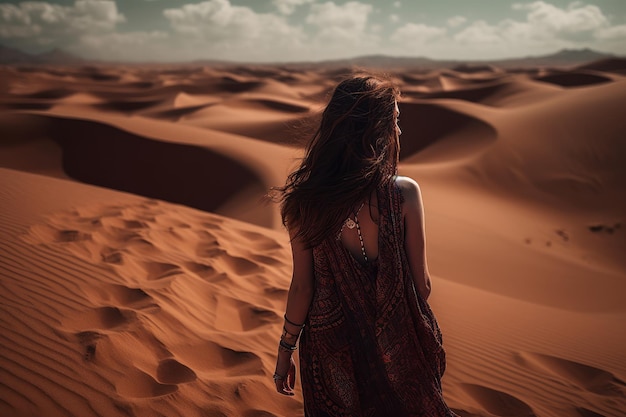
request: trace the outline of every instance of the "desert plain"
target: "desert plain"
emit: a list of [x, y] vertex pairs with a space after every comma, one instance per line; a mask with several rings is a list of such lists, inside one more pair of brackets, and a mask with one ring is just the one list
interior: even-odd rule
[[[355, 69], [276, 65], [121, 65], [0, 67], [0, 415], [8, 417], [127, 416], [148, 417], [303, 416], [301, 393], [290, 399], [275, 392], [272, 377], [291, 270], [291, 249], [276, 206], [266, 196], [272, 186], [281, 185], [298, 160], [334, 85]], [[568, 68], [503, 69], [491, 66], [432, 69], [390, 68], [383, 71], [400, 86], [401, 172], [420, 182], [426, 214], [427, 256], [434, 284], [430, 302], [442, 328], [448, 364], [443, 383], [445, 399], [461, 417], [625, 417], [626, 413], [626, 62], [610, 60]]]

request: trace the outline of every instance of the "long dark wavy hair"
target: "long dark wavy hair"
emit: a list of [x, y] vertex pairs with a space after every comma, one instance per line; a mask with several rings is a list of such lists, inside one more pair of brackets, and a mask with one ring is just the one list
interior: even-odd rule
[[395, 106], [400, 92], [390, 81], [370, 75], [356, 75], [339, 83], [322, 115], [321, 123], [308, 145], [300, 167], [290, 174], [284, 186], [276, 188], [281, 193], [281, 214], [283, 223], [292, 233], [292, 238], [301, 240], [309, 248], [316, 246], [329, 236], [337, 234], [343, 222], [358, 204], [371, 196], [372, 192], [392, 179], [396, 173], [399, 155], [398, 133], [396, 129]]

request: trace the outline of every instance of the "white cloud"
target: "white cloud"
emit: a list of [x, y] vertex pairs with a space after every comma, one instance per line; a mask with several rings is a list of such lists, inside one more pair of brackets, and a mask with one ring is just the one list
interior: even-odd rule
[[336, 42], [346, 41], [358, 43], [365, 41], [368, 36], [366, 31], [369, 16], [373, 9], [372, 5], [362, 3], [355, 1], [351, 1], [339, 6], [333, 2], [328, 2], [321, 4], [313, 4], [309, 14], [306, 19], [306, 23], [318, 27], [317, 37]]
[[117, 24], [125, 21], [125, 17], [118, 12], [115, 1], [101, 0], [76, 0], [73, 6], [65, 6], [43, 2], [22, 2], [17, 5], [7, 4], [0, 4], [0, 38], [36, 38], [35, 42], [53, 42], [58, 39], [70, 37], [78, 37], [84, 34], [103, 33], [115, 30]]
[[304, 36], [301, 27], [289, 25], [283, 16], [267, 13], [258, 13], [247, 7], [233, 5], [227, 0], [209, 0], [199, 3], [185, 5], [179, 8], [163, 10], [163, 14], [179, 39], [177, 54], [184, 55], [184, 59], [192, 59], [200, 57], [247, 60], [271, 59], [273, 55], [289, 54], [301, 47]]
[[401, 2], [399, 1], [395, 1], [393, 4], [394, 7], [399, 8], [401, 7]]
[[396, 14], [392, 14], [389, 16], [389, 20], [393, 23], [395, 23], [399, 22], [400, 19], [398, 15]]
[[333, 2], [328, 2], [321, 4], [316, 4], [311, 7], [311, 12], [306, 20], [309, 23], [320, 27], [331, 26], [346, 26], [356, 30], [361, 31], [365, 28], [368, 19], [368, 15], [372, 12], [373, 8], [371, 5], [362, 3], [355, 1], [351, 1], [342, 5], [338, 5]]
[[248, 7], [234, 6], [227, 0], [209, 0], [196, 4], [186, 4], [180, 8], [163, 10], [163, 14], [176, 32], [194, 36], [207, 41], [233, 44], [238, 42], [255, 40], [260, 44], [269, 37], [274, 38], [280, 36], [299, 36], [299, 28], [291, 27], [281, 16], [257, 13]]
[[513, 10], [528, 11], [526, 24], [535, 31], [539, 31], [547, 36], [557, 36], [563, 38], [569, 38], [573, 37], [577, 39], [584, 35], [589, 35], [595, 31], [610, 26], [609, 20], [597, 6], [593, 5], [585, 5], [579, 2], [572, 3], [566, 9], [562, 9], [542, 1], [537, 1], [527, 4], [513, 4]]
[[203, 36], [211, 40], [222, 39], [236, 39], [256, 36], [259, 24], [256, 13], [247, 7], [232, 6], [228, 0], [210, 0], [195, 4], [186, 4], [180, 8], [163, 10], [163, 14], [175, 31], [185, 34]]
[[611, 27], [603, 28], [599, 30], [594, 33], [595, 38], [602, 40], [621, 40], [626, 42], [626, 24]]
[[294, 12], [297, 7], [306, 4], [311, 3], [315, 0], [272, 0], [272, 2], [278, 10], [281, 13], [285, 15], [290, 15]]
[[454, 36], [454, 40], [467, 44], [478, 44], [482, 45], [499, 43], [503, 40], [501, 31], [499, 27], [494, 25], [493, 26], [482, 20], [474, 22], [469, 26]]
[[493, 25], [481, 20], [476, 21], [454, 36], [454, 40], [465, 45], [478, 48], [488, 45], [496, 51], [509, 55], [517, 55], [521, 53], [547, 53], [561, 48], [590, 47], [597, 47], [597, 40], [626, 41], [626, 25], [612, 26], [608, 17], [596, 5], [586, 5], [580, 2], [571, 3], [567, 8], [561, 8], [542, 1], [536, 1], [531, 3], [522, 4], [518, 3], [512, 6], [514, 10], [526, 12], [525, 20], [505, 19]]
[[399, 28], [391, 35], [390, 40], [399, 44], [423, 44], [436, 39], [443, 37], [447, 32], [446, 28], [431, 26], [419, 23], [407, 23]]
[[454, 16], [450, 18], [447, 21], [448, 26], [453, 27], [457, 27], [463, 24], [467, 21], [467, 18], [466, 18], [462, 16]]

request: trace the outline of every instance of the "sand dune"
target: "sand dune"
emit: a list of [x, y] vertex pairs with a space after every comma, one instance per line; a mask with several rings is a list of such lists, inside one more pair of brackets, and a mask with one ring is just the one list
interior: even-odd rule
[[599, 61], [595, 61], [587, 64], [581, 65], [577, 68], [613, 73], [622, 74], [622, 75], [626, 73], [626, 59], [620, 58], [610, 58], [608, 59], [604, 59]]
[[[423, 162], [443, 162], [463, 158], [480, 152], [489, 146], [497, 137], [496, 131], [490, 125], [475, 117], [457, 111], [447, 106], [425, 101], [404, 102], [399, 106], [402, 117], [412, 121], [402, 128], [403, 133], [408, 139], [403, 141], [401, 149], [401, 158], [408, 163]], [[427, 120], [437, 120], [437, 123], [428, 123]]]
[[[0, 414], [10, 416], [303, 416], [301, 397], [285, 398], [273, 392], [271, 375], [291, 271], [289, 242], [274, 205], [262, 202], [270, 186], [281, 184], [298, 157], [334, 83], [352, 70], [348, 68], [307, 70], [274, 66], [213, 67], [164, 65], [148, 67], [116, 66], [0, 68], [0, 286]], [[401, 87], [402, 172], [419, 180], [425, 197], [429, 263], [434, 282], [431, 303], [443, 329], [449, 364], [443, 383], [446, 400], [461, 416], [620, 417], [626, 409], [626, 311], [622, 297], [626, 292], [626, 220], [624, 118], [626, 95], [623, 61], [613, 59], [564, 71], [545, 68], [509, 72], [493, 67], [461, 66], [443, 71], [388, 70]]]

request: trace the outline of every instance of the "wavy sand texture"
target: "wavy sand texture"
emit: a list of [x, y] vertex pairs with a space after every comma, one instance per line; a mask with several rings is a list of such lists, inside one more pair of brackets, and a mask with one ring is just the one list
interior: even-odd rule
[[[178, 206], [100, 189], [3, 170], [2, 201], [9, 201], [3, 210], [2, 269], [2, 415], [154, 415], [201, 415], [211, 408], [232, 416], [262, 410], [271, 415], [293, 414], [299, 403], [284, 398], [264, 402], [264, 393], [270, 392], [274, 342], [267, 335], [279, 332], [282, 306], [288, 285], [289, 261], [284, 235], [260, 228]], [[58, 205], [56, 212], [45, 216], [20, 210], [24, 205], [41, 207]], [[64, 197], [61, 210], [57, 197]]]

